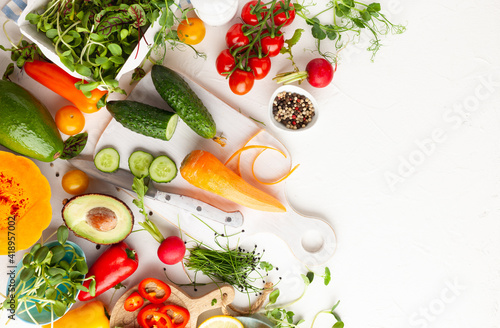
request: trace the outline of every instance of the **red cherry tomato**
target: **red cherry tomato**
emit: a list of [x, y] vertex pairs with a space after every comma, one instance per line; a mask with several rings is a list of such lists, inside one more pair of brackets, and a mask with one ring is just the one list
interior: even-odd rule
[[256, 57], [252, 57], [248, 59], [248, 65], [251, 69], [256, 80], [260, 80], [266, 77], [269, 72], [271, 68], [271, 62], [270, 57], [266, 56], [261, 58]]
[[284, 39], [283, 35], [279, 30], [276, 35], [273, 37], [270, 35], [266, 36], [261, 39], [262, 52], [270, 57], [272, 57], [277, 56], [280, 52], [280, 51], [284, 44]]
[[243, 24], [239, 23], [237, 23], [230, 27], [227, 33], [225, 38], [227, 46], [231, 49], [234, 48], [238, 48], [249, 44], [249, 39], [248, 37], [244, 35], [243, 28]]
[[238, 95], [243, 95], [249, 92], [253, 88], [255, 78], [252, 72], [245, 71], [237, 68], [229, 78], [229, 85], [232, 92]]
[[311, 86], [319, 88], [325, 87], [330, 84], [333, 78], [334, 73], [334, 69], [330, 63], [326, 59], [322, 58], [317, 58], [310, 61], [306, 66], [306, 70], [308, 74], [307, 80]]
[[224, 49], [219, 55], [216, 60], [216, 68], [218, 73], [223, 76], [227, 76], [228, 75], [223, 73], [228, 72], [232, 71], [235, 66], [235, 60], [233, 56], [231, 54], [229, 49]]
[[[262, 1], [258, 0], [254, 0], [246, 3], [242, 9], [241, 16], [242, 19], [246, 24], [251, 25], [256, 25], [260, 22], [256, 14], [252, 14], [251, 12], [256, 5]], [[265, 11], [261, 12], [261, 22], [265, 15]], [[263, 6], [263, 9], [267, 9], [267, 6]]]
[[[273, 19], [275, 25], [283, 27], [290, 25], [292, 23], [296, 16], [295, 9], [291, 1], [289, 3], [289, 9], [288, 11], [284, 10], [285, 6], [284, 0], [282, 0], [277, 3], [275, 8], [273, 11], [274, 16]], [[276, 14], [279, 10], [281, 12], [277, 14]]]

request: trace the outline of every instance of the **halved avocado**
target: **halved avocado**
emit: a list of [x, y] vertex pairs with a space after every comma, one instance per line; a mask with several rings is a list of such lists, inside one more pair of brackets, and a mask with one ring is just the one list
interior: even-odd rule
[[67, 227], [80, 237], [88, 240], [97, 244], [114, 244], [123, 240], [131, 233], [134, 222], [134, 217], [132, 212], [128, 206], [120, 200], [112, 196], [94, 193], [95, 194], [86, 194], [73, 197], [66, 203], [62, 210], [62, 216]]

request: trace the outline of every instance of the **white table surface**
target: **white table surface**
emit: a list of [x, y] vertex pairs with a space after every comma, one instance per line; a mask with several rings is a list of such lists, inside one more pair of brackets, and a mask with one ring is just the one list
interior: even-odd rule
[[[308, 132], [293, 134], [276, 130], [269, 123], [268, 100], [276, 86], [270, 77], [291, 67], [283, 55], [273, 59], [271, 72], [265, 80], [257, 81], [252, 91], [244, 96], [233, 95], [224, 80], [216, 72], [214, 63], [217, 55], [225, 47], [223, 35], [232, 22], [220, 27], [208, 27], [206, 39], [196, 47], [208, 55], [207, 60], [193, 58], [191, 50], [169, 52], [165, 63], [203, 85], [243, 113], [265, 123], [267, 129], [286, 145], [299, 169], [285, 182], [288, 200], [299, 212], [326, 218], [336, 231], [338, 242], [336, 254], [327, 264], [332, 271], [332, 283], [326, 288], [317, 282], [313, 284], [303, 300], [290, 309], [308, 321], [301, 327], [309, 327], [317, 310], [327, 309], [340, 300], [338, 311], [347, 327], [359, 328], [446, 327], [500, 327], [500, 43], [498, 38], [500, 3], [494, 0], [467, 1], [463, 0], [419, 1], [381, 0], [382, 7], [394, 21], [407, 24], [407, 31], [402, 35], [386, 37], [374, 63], [362, 45], [350, 45], [343, 51], [332, 85], [321, 90], [302, 84], [319, 100], [321, 120]], [[282, 241], [255, 236], [255, 241], [268, 252], [268, 261], [275, 261], [281, 270], [272, 274], [284, 277], [281, 285], [282, 301], [294, 299], [301, 291], [300, 273], [306, 273], [306, 268], [291, 256]], [[157, 260], [154, 239], [138, 234], [126, 239], [144, 255], [138, 273], [127, 282], [131, 285], [138, 283], [143, 275], [162, 276], [163, 268]], [[69, 197], [60, 186], [61, 175], [70, 167], [66, 162], [58, 160], [53, 168], [44, 163], [37, 163], [52, 185], [54, 219], [44, 235], [48, 236], [61, 222], [59, 215], [62, 199]], [[109, 119], [107, 111], [86, 116], [90, 141], [89, 152]], [[21, 84], [42, 98], [53, 114], [66, 102], [24, 78]], [[302, 67], [315, 56], [300, 49], [314, 49], [314, 42], [307, 32], [294, 51], [298, 64]], [[6, 290], [6, 256], [0, 259], [0, 290]], [[99, 253], [91, 243], [81, 242], [91, 263]], [[89, 190], [113, 193], [113, 188], [93, 181]], [[289, 37], [297, 27], [307, 28], [299, 18], [284, 31]], [[164, 234], [176, 234], [176, 227], [158, 221]], [[9, 54], [0, 51], [0, 71], [4, 72]], [[326, 317], [314, 327], [331, 327], [334, 321]], [[12, 39], [17, 40], [16, 28], [12, 23], [7, 26]], [[183, 277], [180, 268], [172, 268], [174, 277]], [[111, 294], [107, 293], [99, 298], [108, 304]], [[15, 321], [8, 324], [17, 327], [30, 327]], [[2, 33], [0, 41], [3, 46], [8, 44]], [[15, 255], [21, 260], [22, 251]], [[71, 240], [82, 241], [72, 235]]]

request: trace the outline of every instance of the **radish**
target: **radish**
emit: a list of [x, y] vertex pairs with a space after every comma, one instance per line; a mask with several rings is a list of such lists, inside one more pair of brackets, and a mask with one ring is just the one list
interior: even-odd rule
[[299, 85], [303, 80], [307, 79], [310, 85], [317, 88], [321, 88], [325, 87], [330, 84], [333, 79], [333, 76], [337, 66], [333, 67], [330, 62], [323, 58], [316, 58], [307, 63], [305, 71], [298, 71], [298, 69], [294, 64], [295, 71], [283, 73], [279, 73], [274, 79], [277, 83], [289, 84], [298, 81]]
[[164, 263], [168, 265], [172, 265], [181, 262], [184, 257], [186, 251], [186, 247], [183, 240], [177, 236], [170, 236], [165, 239], [160, 245], [157, 252], [159, 259]]
[[308, 63], [306, 67], [306, 71], [308, 75], [307, 80], [311, 86], [318, 88], [323, 88], [330, 84], [333, 78], [334, 70], [332, 66], [326, 59], [322, 58], [317, 58], [312, 60]]

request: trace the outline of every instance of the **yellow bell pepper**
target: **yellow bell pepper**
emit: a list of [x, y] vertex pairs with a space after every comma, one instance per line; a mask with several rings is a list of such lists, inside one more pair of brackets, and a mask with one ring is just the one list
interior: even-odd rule
[[[109, 328], [109, 320], [105, 313], [105, 309], [104, 304], [100, 301], [95, 300], [75, 309], [68, 311], [65, 315], [52, 324], [54, 328]], [[44, 328], [52, 328], [51, 324], [41, 326]]]

